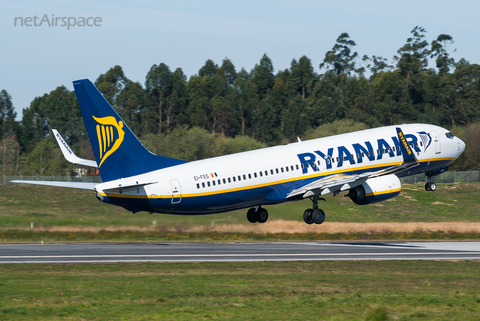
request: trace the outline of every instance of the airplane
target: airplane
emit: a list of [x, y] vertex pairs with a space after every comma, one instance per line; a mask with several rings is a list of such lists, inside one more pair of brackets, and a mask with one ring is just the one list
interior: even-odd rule
[[431, 178], [448, 170], [448, 166], [465, 150], [465, 143], [446, 129], [428, 124], [410, 124], [382, 127], [305, 141], [298, 140], [294, 143], [189, 162], [157, 155], [148, 151], [89, 79], [73, 81], [76, 94], [95, 157], [95, 161], [79, 158], [68, 145], [57, 130], [52, 130], [66, 159], [71, 163], [98, 168], [103, 183], [38, 181], [16, 180], [11, 182], [55, 186], [93, 190], [99, 201], [123, 207], [133, 213], [140, 212], [191, 215], [212, 214], [247, 208], [247, 220], [252, 223], [265, 223], [268, 219], [268, 212], [263, 206], [283, 203], [309, 198], [312, 202], [312, 207], [304, 211], [303, 218], [306, 224], [322, 224], [325, 220], [325, 212], [317, 206], [323, 195], [345, 193], [355, 204], [364, 205], [389, 200], [399, 195], [401, 191], [400, 177], [423, 173], [427, 176], [426, 191], [436, 191], [436, 185]]

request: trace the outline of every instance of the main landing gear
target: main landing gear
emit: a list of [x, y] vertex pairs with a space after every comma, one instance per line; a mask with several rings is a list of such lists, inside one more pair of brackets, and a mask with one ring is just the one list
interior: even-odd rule
[[268, 219], [268, 214], [267, 210], [266, 210], [260, 206], [256, 208], [250, 208], [247, 213], [247, 218], [250, 223], [257, 223], [255, 222], [261, 223], [265, 223]]
[[325, 215], [324, 211], [318, 208], [318, 200], [322, 200], [325, 201], [325, 199], [315, 196], [311, 198], [311, 199], [313, 203], [313, 207], [314, 208], [305, 210], [304, 215], [303, 213], [303, 218], [306, 224], [322, 224], [325, 220]]
[[425, 190], [428, 191], [434, 192], [436, 189], [436, 184], [432, 181], [432, 177], [431, 175], [427, 175], [427, 183], [425, 185]]

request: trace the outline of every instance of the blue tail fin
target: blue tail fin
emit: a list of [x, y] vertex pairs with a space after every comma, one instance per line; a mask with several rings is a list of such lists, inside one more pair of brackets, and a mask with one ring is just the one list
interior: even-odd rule
[[88, 79], [78, 80], [73, 82], [76, 94], [98, 166], [103, 182], [137, 175], [155, 170], [173, 166], [185, 163], [185, 161], [174, 159], [153, 154], [146, 149], [94, 85]]

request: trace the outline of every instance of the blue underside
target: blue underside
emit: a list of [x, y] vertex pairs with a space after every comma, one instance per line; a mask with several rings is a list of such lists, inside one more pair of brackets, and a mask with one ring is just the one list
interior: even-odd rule
[[[193, 197], [183, 197], [179, 203], [172, 204], [172, 198], [160, 199], [135, 199], [111, 197], [104, 197], [103, 202], [124, 207], [129, 210], [134, 211], [144, 211], [171, 214], [197, 215], [218, 213], [255, 206], [279, 204], [283, 202], [304, 199], [300, 194], [297, 198], [286, 199], [287, 194], [291, 191], [319, 179], [320, 176], [312, 178], [274, 185], [233, 192], [212, 195]], [[409, 176], [442, 168], [448, 165], [452, 161], [437, 161], [428, 163], [421, 163], [417, 166], [405, 172], [398, 174], [399, 177]], [[391, 193], [367, 197], [365, 204], [373, 203], [392, 198], [400, 193]], [[372, 170], [366, 169], [366, 170], [346, 172], [343, 174], [358, 174]]]

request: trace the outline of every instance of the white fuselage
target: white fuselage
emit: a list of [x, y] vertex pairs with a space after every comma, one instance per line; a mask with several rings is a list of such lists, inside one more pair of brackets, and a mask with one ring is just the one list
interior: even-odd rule
[[[103, 200], [123, 207], [155, 212], [179, 214], [207, 214], [254, 206], [279, 203], [287, 201], [286, 196], [291, 191], [319, 178], [335, 174], [370, 171], [396, 165], [402, 164], [403, 158], [399, 150], [399, 144], [394, 128], [400, 127], [414, 150], [420, 165], [397, 175], [404, 176], [433, 171], [445, 167], [454, 160], [463, 152], [465, 145], [461, 140], [453, 136], [445, 129], [437, 126], [422, 124], [410, 124], [406, 125], [383, 127], [251, 151], [196, 161], [162, 169], [139, 175], [111, 181], [97, 185], [95, 189]], [[139, 184], [153, 182], [147, 185], [124, 190], [113, 190], [120, 185], [129, 185], [135, 182]]]

